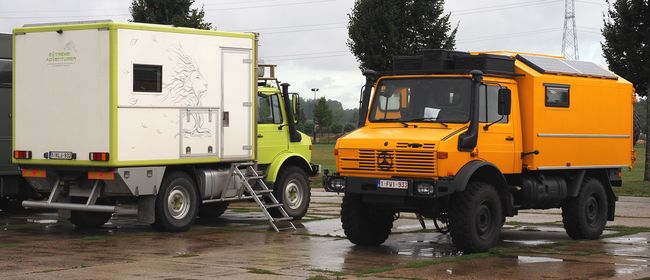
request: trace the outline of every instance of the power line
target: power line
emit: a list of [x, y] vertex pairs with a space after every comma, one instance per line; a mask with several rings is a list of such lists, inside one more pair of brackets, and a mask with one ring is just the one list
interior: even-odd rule
[[337, 51], [317, 52], [308, 53], [292, 54], [281, 55], [265, 56], [261, 56], [264, 58], [285, 57], [300, 56], [318, 55], [323, 54], [341, 53], [343, 52], [347, 53], [351, 52], [347, 50], [343, 50], [341, 51]]
[[[316, 0], [314, 1], [284, 3], [265, 5], [250, 6], [236, 7], [222, 8], [208, 9], [204, 9], [204, 11], [220, 11], [233, 10], [248, 9], [265, 8], [278, 7], [289, 6], [302, 5], [324, 3], [337, 1], [335, 0]], [[132, 15], [129, 13], [122, 13], [118, 14], [111, 14], [89, 15], [77, 15], [55, 16], [2, 16], [3, 19], [32, 19], [53, 18], [51, 19], [60, 18], [76, 18], [99, 17], [129, 16]]]
[[[248, 31], [253, 30], [257, 31], [262, 30], [286, 29], [291, 28], [312, 27], [325, 26], [332, 25], [347, 24], [347, 22], [338, 22], [334, 23], [327, 23], [319, 24], [299, 25], [288, 26], [276, 27], [268, 27], [256, 28], [238, 29], [232, 30], [235, 31]], [[340, 28], [338, 27], [332, 27], [333, 29], [336, 28]]]

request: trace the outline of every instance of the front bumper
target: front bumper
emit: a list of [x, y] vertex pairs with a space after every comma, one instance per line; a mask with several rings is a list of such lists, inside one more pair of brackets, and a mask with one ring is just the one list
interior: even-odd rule
[[[325, 172], [323, 179], [323, 186], [326, 191], [339, 193], [343, 192], [348, 193], [375, 195], [395, 196], [400, 197], [433, 198], [443, 197], [452, 193], [454, 189], [452, 185], [452, 178], [443, 178], [436, 180], [432, 180], [412, 178], [393, 178], [389, 180], [407, 181], [409, 186], [405, 189], [380, 188], [380, 180], [388, 180], [386, 179], [359, 177], [347, 177], [336, 174], [330, 175]], [[429, 188], [419, 187], [422, 185], [429, 185]], [[420, 191], [426, 188], [426, 192]]]

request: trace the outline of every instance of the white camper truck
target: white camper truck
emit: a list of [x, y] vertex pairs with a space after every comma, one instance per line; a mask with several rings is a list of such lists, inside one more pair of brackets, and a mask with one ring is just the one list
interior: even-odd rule
[[[257, 89], [256, 69], [257, 34], [211, 31], [156, 25], [103, 21], [47, 25], [28, 25], [14, 30], [15, 51], [14, 114], [14, 163], [20, 165], [24, 177], [39, 190], [51, 192], [48, 201], [24, 201], [24, 207], [59, 209], [60, 216], [68, 217], [75, 225], [89, 227], [102, 225], [115, 213], [137, 213], [139, 220], [164, 231], [183, 231], [191, 227], [201, 203], [223, 204], [230, 200], [253, 199], [258, 203], [274, 228], [278, 230], [275, 222], [291, 220], [255, 169], [256, 139], [255, 105]], [[126, 207], [124, 202], [130, 200], [138, 207]], [[280, 217], [271, 217], [269, 210], [280, 212]], [[290, 222], [287, 228], [295, 229]]]

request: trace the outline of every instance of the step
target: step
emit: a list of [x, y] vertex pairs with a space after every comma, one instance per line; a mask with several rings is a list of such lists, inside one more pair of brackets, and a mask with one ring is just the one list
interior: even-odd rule
[[262, 179], [265, 177], [263, 176], [246, 176], [245, 178], [248, 180], [257, 180]]
[[255, 165], [255, 162], [249, 162], [245, 163], [237, 163], [236, 166], [251, 166]]
[[283, 205], [282, 203], [278, 203], [276, 204], [265, 204], [265, 208], [270, 209], [268, 208], [273, 208], [282, 207]]
[[284, 227], [282, 228], [277, 228], [279, 232], [280, 231], [284, 231], [293, 230], [291, 231], [297, 230], [293, 227]]
[[289, 221], [294, 219], [291, 217], [281, 217], [279, 218], [273, 218], [273, 222], [288, 221]]
[[270, 189], [265, 189], [267, 190], [255, 190], [255, 193], [259, 195], [262, 194], [266, 194], [271, 193], [274, 191]]

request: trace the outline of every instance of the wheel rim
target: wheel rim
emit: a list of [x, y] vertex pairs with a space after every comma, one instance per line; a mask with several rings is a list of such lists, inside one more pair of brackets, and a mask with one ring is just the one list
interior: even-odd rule
[[492, 225], [493, 220], [491, 215], [491, 211], [489, 207], [489, 206], [484, 203], [479, 206], [476, 217], [476, 229], [478, 234], [482, 237], [490, 232]]
[[587, 221], [589, 224], [593, 224], [597, 222], [599, 217], [599, 204], [597, 199], [596, 199], [592, 194], [587, 201], [586, 206], [586, 217]]
[[284, 199], [285, 205], [294, 210], [300, 207], [302, 203], [303, 199], [303, 192], [298, 183], [295, 179], [288, 182], [284, 190]]
[[190, 198], [188, 191], [184, 187], [180, 186], [174, 186], [170, 192], [168, 196], [168, 208], [169, 212], [173, 218], [178, 220], [186, 217], [188, 213], [191, 206]]

